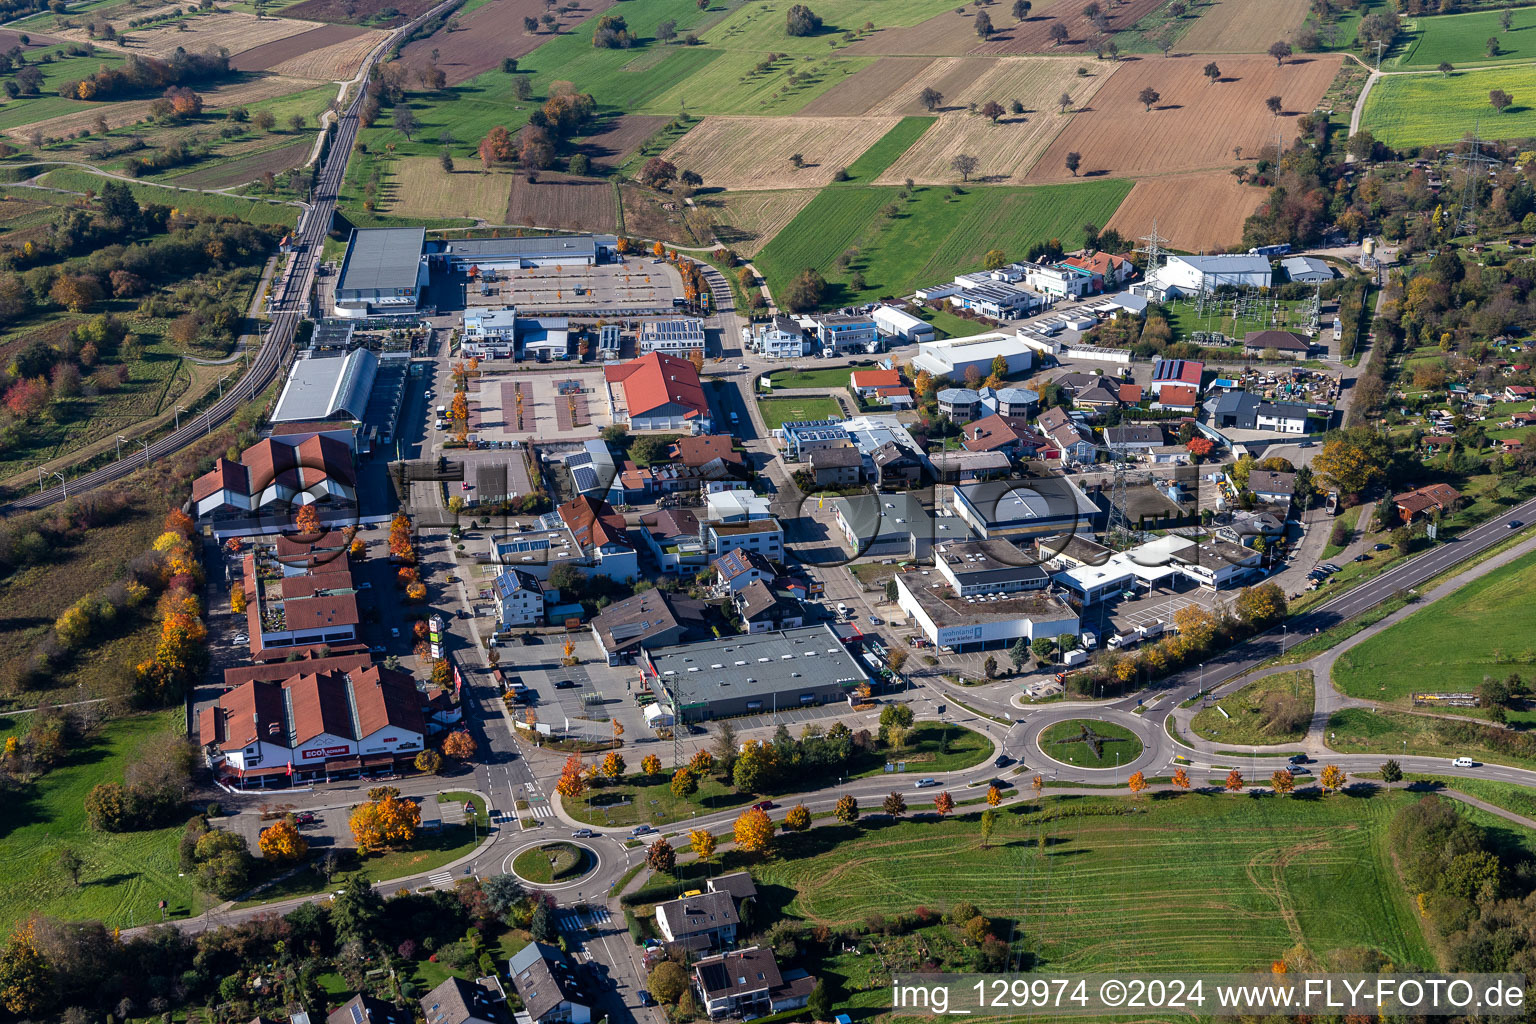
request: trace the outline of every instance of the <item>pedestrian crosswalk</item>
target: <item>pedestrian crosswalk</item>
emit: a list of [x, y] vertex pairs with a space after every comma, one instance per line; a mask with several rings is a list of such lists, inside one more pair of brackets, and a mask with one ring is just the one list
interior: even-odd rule
[[594, 928], [607, 923], [611, 920], [611, 915], [605, 906], [588, 907], [585, 911], [575, 909], [563, 910], [557, 915], [557, 928], [563, 931], [574, 932], [589, 928]]
[[545, 798], [536, 797], [529, 800], [526, 815], [541, 820], [548, 820], [554, 817], [551, 806]]
[[454, 883], [454, 878], [453, 873], [449, 870], [442, 870], [428, 875], [428, 881], [430, 885], [442, 889], [451, 888]]

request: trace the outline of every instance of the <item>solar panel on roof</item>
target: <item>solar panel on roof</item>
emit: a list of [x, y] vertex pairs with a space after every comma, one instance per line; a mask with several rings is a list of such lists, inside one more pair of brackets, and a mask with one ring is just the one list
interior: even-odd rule
[[349, 1007], [351, 1017], [355, 1024], [363, 1024], [365, 1018], [362, 1008], [359, 1004], [355, 1003]]
[[583, 492], [598, 489], [598, 476], [594, 469], [589, 466], [579, 466], [571, 470], [573, 480], [578, 491]]

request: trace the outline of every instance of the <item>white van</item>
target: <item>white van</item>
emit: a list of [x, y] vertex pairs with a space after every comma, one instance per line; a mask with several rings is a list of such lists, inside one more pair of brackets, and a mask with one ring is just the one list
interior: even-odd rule
[[837, 610], [840, 617], [846, 617], [848, 614], [848, 606], [844, 603], [840, 602], [837, 606]]
[[436, 413], [438, 417], [445, 417], [447, 413], [446, 406], [444, 405], [438, 405], [436, 408]]
[[1081, 641], [1082, 645], [1085, 650], [1094, 650], [1097, 646], [1098, 639], [1095, 633], [1088, 631], [1084, 631], [1081, 635]]

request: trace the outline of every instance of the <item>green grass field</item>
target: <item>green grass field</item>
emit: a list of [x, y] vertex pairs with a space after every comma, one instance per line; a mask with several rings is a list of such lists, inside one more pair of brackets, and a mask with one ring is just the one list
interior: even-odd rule
[[794, 0], [758, 0], [739, 7], [701, 38], [708, 45], [725, 49], [763, 53], [779, 52], [797, 55], [826, 54], [833, 46], [844, 43], [844, 33], [860, 34], [865, 23], [872, 23], [876, 29], [912, 26], [955, 6], [935, 0], [824, 0], [812, 9], [823, 21], [820, 31], [809, 36], [791, 37], [786, 31], [786, 13]]
[[[1071, 765], [1094, 768], [1110, 768], [1131, 763], [1142, 752], [1142, 743], [1134, 733], [1122, 726], [1113, 723], [1084, 719], [1070, 719], [1051, 725], [1040, 734], [1039, 743], [1041, 749], [1050, 759]], [[1096, 755], [1088, 743], [1078, 740], [1085, 726], [1104, 739], [1100, 753]]]
[[[1536, 633], [1532, 632], [1529, 595], [1536, 582], [1536, 553], [1529, 554], [1493, 571], [1343, 653], [1334, 664], [1333, 684], [1346, 695], [1374, 700], [1406, 703], [1414, 690], [1453, 692], [1472, 691], [1487, 675], [1502, 679], [1512, 672], [1529, 675], [1529, 667], [1536, 658]], [[1404, 666], [1413, 666], [1413, 672], [1403, 672]]]
[[784, 388], [829, 388], [848, 387], [852, 372], [861, 369], [874, 369], [873, 363], [823, 368], [797, 369], [786, 369], [776, 370], [768, 375], [775, 387]]
[[851, 183], [871, 183], [913, 145], [938, 119], [934, 117], [922, 116], [906, 116], [847, 168]]
[[[904, 746], [898, 750], [882, 748], [865, 758], [863, 763], [856, 761], [848, 766], [848, 778], [864, 778], [883, 774], [886, 762], [905, 763], [907, 773], [921, 774], [962, 770], [980, 763], [992, 753], [993, 745], [984, 735], [957, 725], [945, 726], [935, 721], [916, 723]], [[914, 804], [926, 801], [919, 798]]]
[[766, 399], [759, 401], [759, 408], [768, 429], [775, 429], [790, 421], [841, 420], [843, 416], [842, 410], [833, 398], [823, 398], [802, 397], [798, 398]]
[[[833, 926], [862, 923], [867, 915], [909, 912], [922, 905], [939, 911], [961, 900], [973, 901], [985, 915], [1016, 923], [1044, 967], [1065, 971], [1262, 970], [1299, 942], [1315, 953], [1360, 946], [1377, 947], [1401, 970], [1435, 966], [1408, 898], [1390, 864], [1384, 831], [1392, 811], [1413, 796], [1399, 793], [1390, 797], [1302, 800], [1196, 795], [1131, 802], [1127, 797], [1046, 798], [1042, 813], [1002, 813], [991, 848], [983, 850], [975, 815], [942, 823], [908, 822], [867, 831], [831, 825], [777, 841], [784, 856], [754, 869], [760, 892], [793, 894], [784, 910], [804, 920]], [[851, 994], [852, 1007], [872, 1006], [890, 994], [877, 990]]]
[[[1191, 723], [1192, 731], [1203, 738], [1223, 743], [1267, 745], [1298, 742], [1306, 736], [1306, 720], [1296, 729], [1278, 729], [1267, 724], [1266, 702], [1279, 696], [1295, 698], [1303, 702], [1309, 718], [1313, 704], [1313, 674], [1309, 669], [1278, 673], [1258, 679], [1196, 714]], [[1226, 711], [1230, 719], [1217, 710], [1218, 706]]]
[[[120, 65], [124, 58], [118, 55], [102, 52], [90, 57], [70, 57], [62, 55], [63, 46], [28, 53], [28, 61], [40, 69], [44, 77], [39, 96], [11, 99], [0, 105], [0, 129], [7, 129], [83, 110], [108, 108], [112, 104], [63, 99], [57, 94], [60, 83], [92, 75], [103, 66], [112, 67]], [[40, 59], [44, 53], [54, 53], [57, 59], [43, 64]]]
[[[690, 114], [790, 115], [872, 62], [876, 58], [820, 56], [778, 61], [770, 70], [759, 72], [755, 68], [766, 56], [761, 53], [698, 48], [703, 52], [717, 55], [709, 63], [680, 80], [673, 80], [663, 92], [649, 92], [646, 102], [629, 108], [638, 113], [673, 115], [684, 109]], [[658, 66], [658, 72], [667, 69], [669, 63]]]
[[582, 848], [568, 842], [555, 842], [524, 851], [513, 862], [513, 871], [528, 882], [539, 884], [547, 884], [574, 878], [588, 870], [588, 856]]
[[[984, 253], [996, 247], [1012, 258], [1023, 258], [1023, 249], [1034, 242], [1058, 237], [1068, 250], [1082, 245], [1084, 222], [1106, 223], [1130, 189], [1130, 182], [1110, 179], [1055, 186], [1026, 187], [966, 186], [959, 195], [938, 186], [919, 187], [904, 201], [897, 198], [898, 188], [867, 186], [826, 188], [753, 260], [777, 294], [804, 268], [816, 268], [830, 284], [823, 302], [832, 306], [909, 293], [919, 286], [944, 282], [958, 272], [979, 269]], [[835, 266], [838, 256], [855, 246], [860, 254], [845, 270]], [[864, 275], [865, 287], [855, 290], [848, 285], [855, 271]]]
[[1387, 756], [1410, 754], [1446, 757], [1447, 761], [1459, 756], [1469, 756], [1479, 761], [1536, 769], [1536, 760], [1493, 750], [1479, 742], [1459, 738], [1459, 731], [1471, 727], [1480, 727], [1485, 723], [1467, 722], [1399, 711], [1347, 708], [1333, 714], [1328, 721], [1328, 747], [1343, 753], [1375, 753]]
[[678, 798], [670, 790], [670, 773], [653, 777], [631, 777], [632, 781], [602, 785], [586, 793], [579, 799], [561, 801], [565, 812], [576, 820], [604, 826], [622, 826], [646, 823], [660, 825], [687, 820], [698, 813], [707, 813], [743, 806], [757, 799], [751, 794], [739, 793], [709, 774], [699, 780], [699, 789], [688, 798]]
[[[213, 900], [195, 891], [191, 877], [181, 877], [177, 854], [182, 826], [119, 834], [99, 832], [87, 826], [83, 804], [87, 792], [100, 781], [121, 780], [125, 766], [146, 743], [167, 732], [179, 733], [180, 710], [110, 719], [95, 742], [75, 752], [68, 762], [10, 796], [0, 850], [0, 871], [7, 883], [0, 890], [0, 929], [8, 934], [12, 924], [34, 913], [70, 918], [98, 918], [110, 926], [126, 927], [159, 918], [158, 900], [167, 900], [170, 917], [189, 917], [201, 912]], [[57, 853], [67, 845], [85, 864], [78, 887], [57, 867]], [[5, 718], [0, 738], [26, 729], [26, 715]]]
[[[154, 204], [235, 217], [257, 224], [290, 225], [296, 223], [299, 210], [296, 206], [218, 194], [180, 190], [136, 183], [127, 183], [136, 200], [143, 204]], [[41, 175], [40, 183], [55, 188], [79, 192], [90, 190], [99, 191], [105, 178], [74, 168], [60, 168]]]
[[[1396, 148], [1455, 143], [1475, 127], [1484, 139], [1522, 138], [1536, 135], [1536, 66], [1526, 65], [1479, 71], [1456, 72], [1450, 75], [1386, 75], [1371, 89], [1362, 118], [1362, 126], [1383, 143]], [[1500, 88], [1513, 95], [1515, 102], [1500, 114], [1487, 102], [1490, 91]]]
[[[1403, 68], [1434, 68], [1444, 61], [1454, 65], [1490, 63], [1496, 61], [1512, 62], [1536, 59], [1536, 7], [1510, 7], [1511, 28], [1507, 31], [1500, 25], [1501, 9], [1487, 9], [1469, 13], [1421, 17], [1411, 20], [1406, 42], [1399, 44], [1401, 53], [1389, 64]], [[1498, 55], [1490, 56], [1486, 46], [1491, 37], [1499, 40]]]

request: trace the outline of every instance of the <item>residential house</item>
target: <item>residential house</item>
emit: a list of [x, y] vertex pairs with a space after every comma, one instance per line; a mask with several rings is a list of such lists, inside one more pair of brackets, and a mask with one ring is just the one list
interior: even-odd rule
[[1402, 522], [1410, 523], [1420, 518], [1428, 518], [1437, 512], [1448, 512], [1453, 510], [1461, 500], [1461, 494], [1454, 488], [1447, 484], [1435, 483], [1411, 491], [1396, 495], [1392, 499]]
[[718, 589], [733, 594], [754, 582], [772, 582], [776, 576], [773, 566], [766, 558], [755, 552], [743, 549], [733, 549], [718, 557], [711, 563], [716, 573], [715, 584]]
[[632, 582], [638, 575], [637, 553], [628, 536], [626, 523], [608, 502], [583, 495], [557, 507], [557, 515], [569, 532], [575, 545], [586, 561], [585, 570], [620, 582]]
[[524, 569], [510, 568], [502, 571], [496, 578], [495, 590], [499, 611], [499, 629], [503, 631], [522, 626], [542, 625], [544, 621], [545, 603], [542, 585], [538, 579]]
[[690, 430], [696, 433], [707, 433], [710, 428], [710, 409], [696, 370], [691, 361], [653, 351], [628, 362], [604, 368], [609, 413], [614, 424], [627, 424], [631, 430]]
[[426, 1024], [505, 1024], [507, 1016], [504, 1012], [505, 997], [496, 978], [492, 975], [481, 982], [471, 982], [455, 977], [449, 977], [419, 1001]]
[[[752, 343], [747, 347], [755, 347], [765, 358], [776, 359], [801, 358], [809, 353], [810, 348], [806, 333], [798, 323], [790, 317], [779, 315], [759, 327]], [[751, 327], [743, 328], [744, 333], [751, 332]]]
[[1311, 352], [1311, 343], [1307, 337], [1296, 332], [1281, 330], [1262, 330], [1248, 333], [1243, 341], [1244, 355], [1251, 358], [1264, 357], [1272, 350], [1278, 358], [1296, 360], [1306, 359]]
[[643, 648], [672, 645], [709, 635], [708, 610], [703, 603], [686, 595], [651, 589], [608, 605], [592, 618], [590, 625], [593, 634], [610, 667], [632, 661]]
[[1007, 417], [1033, 417], [1038, 410], [1040, 395], [1032, 389], [1017, 387], [1004, 387], [999, 389], [984, 388], [979, 391], [983, 411]]
[[969, 450], [952, 450], [933, 454], [930, 459], [937, 481], [944, 483], [956, 483], [992, 479], [1008, 475], [1012, 464], [1009, 455], [1003, 451]]
[[641, 517], [641, 538], [657, 562], [662, 572], [671, 575], [693, 575], [708, 564], [708, 551], [701, 538], [701, 524], [695, 513], [687, 508], [669, 508]]
[[816, 486], [838, 488], [858, 485], [863, 479], [863, 458], [857, 447], [850, 443], [843, 446], [824, 449], [812, 453], [809, 461], [811, 474]]
[[1127, 424], [1119, 426], [1109, 427], [1104, 429], [1105, 442], [1109, 447], [1126, 452], [1145, 453], [1164, 444], [1165, 439], [1161, 428], [1154, 424]]
[[870, 453], [877, 485], [881, 489], [914, 487], [922, 483], [925, 471], [924, 460], [917, 452], [891, 440]]
[[702, 538], [711, 554], [717, 556], [738, 547], [756, 552], [773, 561], [781, 560], [783, 556], [783, 528], [771, 511], [769, 499], [748, 491], [721, 491], [708, 494], [706, 519], [702, 523]]
[[1102, 415], [1112, 410], [1120, 408], [1118, 385], [1100, 378], [1090, 386], [1082, 389], [1073, 395], [1073, 403], [1075, 407], [1083, 409], [1098, 415]]
[[1050, 442], [1032, 429], [1027, 419], [1015, 416], [995, 415], [967, 424], [962, 430], [961, 443], [968, 452], [1000, 452], [1012, 458], [1024, 458], [1033, 457], [1050, 458], [1052, 455], [1038, 455], [1042, 450], [1051, 447]]
[[491, 359], [510, 359], [516, 356], [516, 309], [509, 307], [498, 309], [467, 310], [462, 317], [461, 355], [466, 358]]
[[823, 420], [819, 421], [789, 421], [781, 424], [780, 433], [786, 457], [795, 460], [804, 458], [816, 450], [840, 446], [850, 441], [847, 431], [838, 421]]
[[1118, 389], [1120, 401], [1123, 406], [1135, 406], [1140, 404], [1143, 399], [1143, 388], [1139, 385], [1132, 383], [1120, 383]]
[[1177, 444], [1173, 445], [1163, 445], [1152, 448], [1145, 453], [1149, 461], [1155, 464], [1188, 465], [1192, 463], [1192, 456], [1185, 445]]
[[1254, 469], [1249, 472], [1248, 488], [1258, 499], [1288, 507], [1295, 493], [1296, 474], [1291, 472]]
[[1255, 414], [1255, 428], [1259, 430], [1269, 430], [1281, 433], [1298, 434], [1306, 433], [1308, 421], [1313, 414], [1307, 406], [1294, 403], [1272, 402], [1260, 402]]
[[1096, 275], [1100, 278], [1102, 288], [1111, 289], [1118, 288], [1132, 279], [1136, 273], [1135, 267], [1129, 258], [1100, 251], [1065, 258], [1060, 263]]
[[850, 388], [861, 398], [869, 400], [882, 388], [901, 386], [900, 372], [895, 369], [877, 369], [875, 370], [854, 370], [850, 375]]
[[895, 409], [910, 409], [915, 408], [916, 402], [915, 396], [910, 388], [903, 386], [885, 387], [877, 389], [872, 399], [875, 404], [889, 407]]
[[1524, 385], [1507, 385], [1504, 390], [1503, 400], [1508, 402], [1525, 401], [1536, 397], [1536, 387]]
[[939, 413], [957, 423], [969, 423], [978, 416], [980, 408], [980, 396], [977, 391], [969, 388], [946, 388], [938, 392], [936, 397]]
[[640, 354], [659, 352], [685, 359], [696, 353], [702, 355], [705, 348], [705, 334], [703, 321], [695, 318], [644, 321], [641, 325], [636, 348]]
[[367, 994], [358, 994], [327, 1015], [325, 1024], [415, 1024], [413, 1014], [409, 1011]]
[[880, 338], [874, 319], [864, 315], [830, 314], [811, 318], [812, 329], [820, 346], [825, 350], [840, 352], [859, 350], [867, 352], [876, 352], [880, 350]]
[[1036, 422], [1042, 434], [1049, 439], [1060, 453], [1059, 458], [1065, 461], [1092, 464], [1096, 457], [1096, 446], [1080, 431], [1076, 422], [1060, 406], [1042, 411]]
[[693, 982], [705, 1011], [714, 1019], [729, 1016], [763, 1015], [798, 1009], [805, 1006], [815, 982], [814, 978], [802, 974], [789, 981], [781, 974], [771, 949], [750, 947], [701, 959], [693, 965]]
[[1198, 393], [1200, 389], [1204, 370], [1204, 363], [1197, 360], [1169, 359], [1158, 359], [1154, 362], [1152, 379], [1147, 389], [1154, 395], [1159, 395], [1162, 389], [1169, 386], [1192, 388]]
[[707, 891], [685, 896], [679, 899], [658, 903], [655, 907], [655, 919], [657, 930], [665, 942], [678, 944], [693, 952], [728, 949], [734, 946], [740, 920], [736, 902], [728, 891]]
[[1198, 390], [1194, 387], [1178, 385], [1170, 385], [1162, 388], [1158, 393], [1156, 399], [1151, 405], [1151, 409], [1158, 410], [1175, 411], [1193, 415], [1199, 407], [1198, 398]]
[[[574, 971], [558, 948], [536, 941], [528, 944], [510, 958], [508, 969], [514, 988], [524, 1003], [524, 1010], [532, 1024], [588, 1024], [592, 1019], [591, 1009], [594, 999], [583, 992]], [[347, 1022], [328, 1022], [328, 1024], [343, 1024]]]
[[746, 633], [755, 633], [797, 628], [804, 624], [804, 610], [799, 600], [786, 591], [778, 589], [758, 579], [733, 593], [731, 600], [742, 620]]

